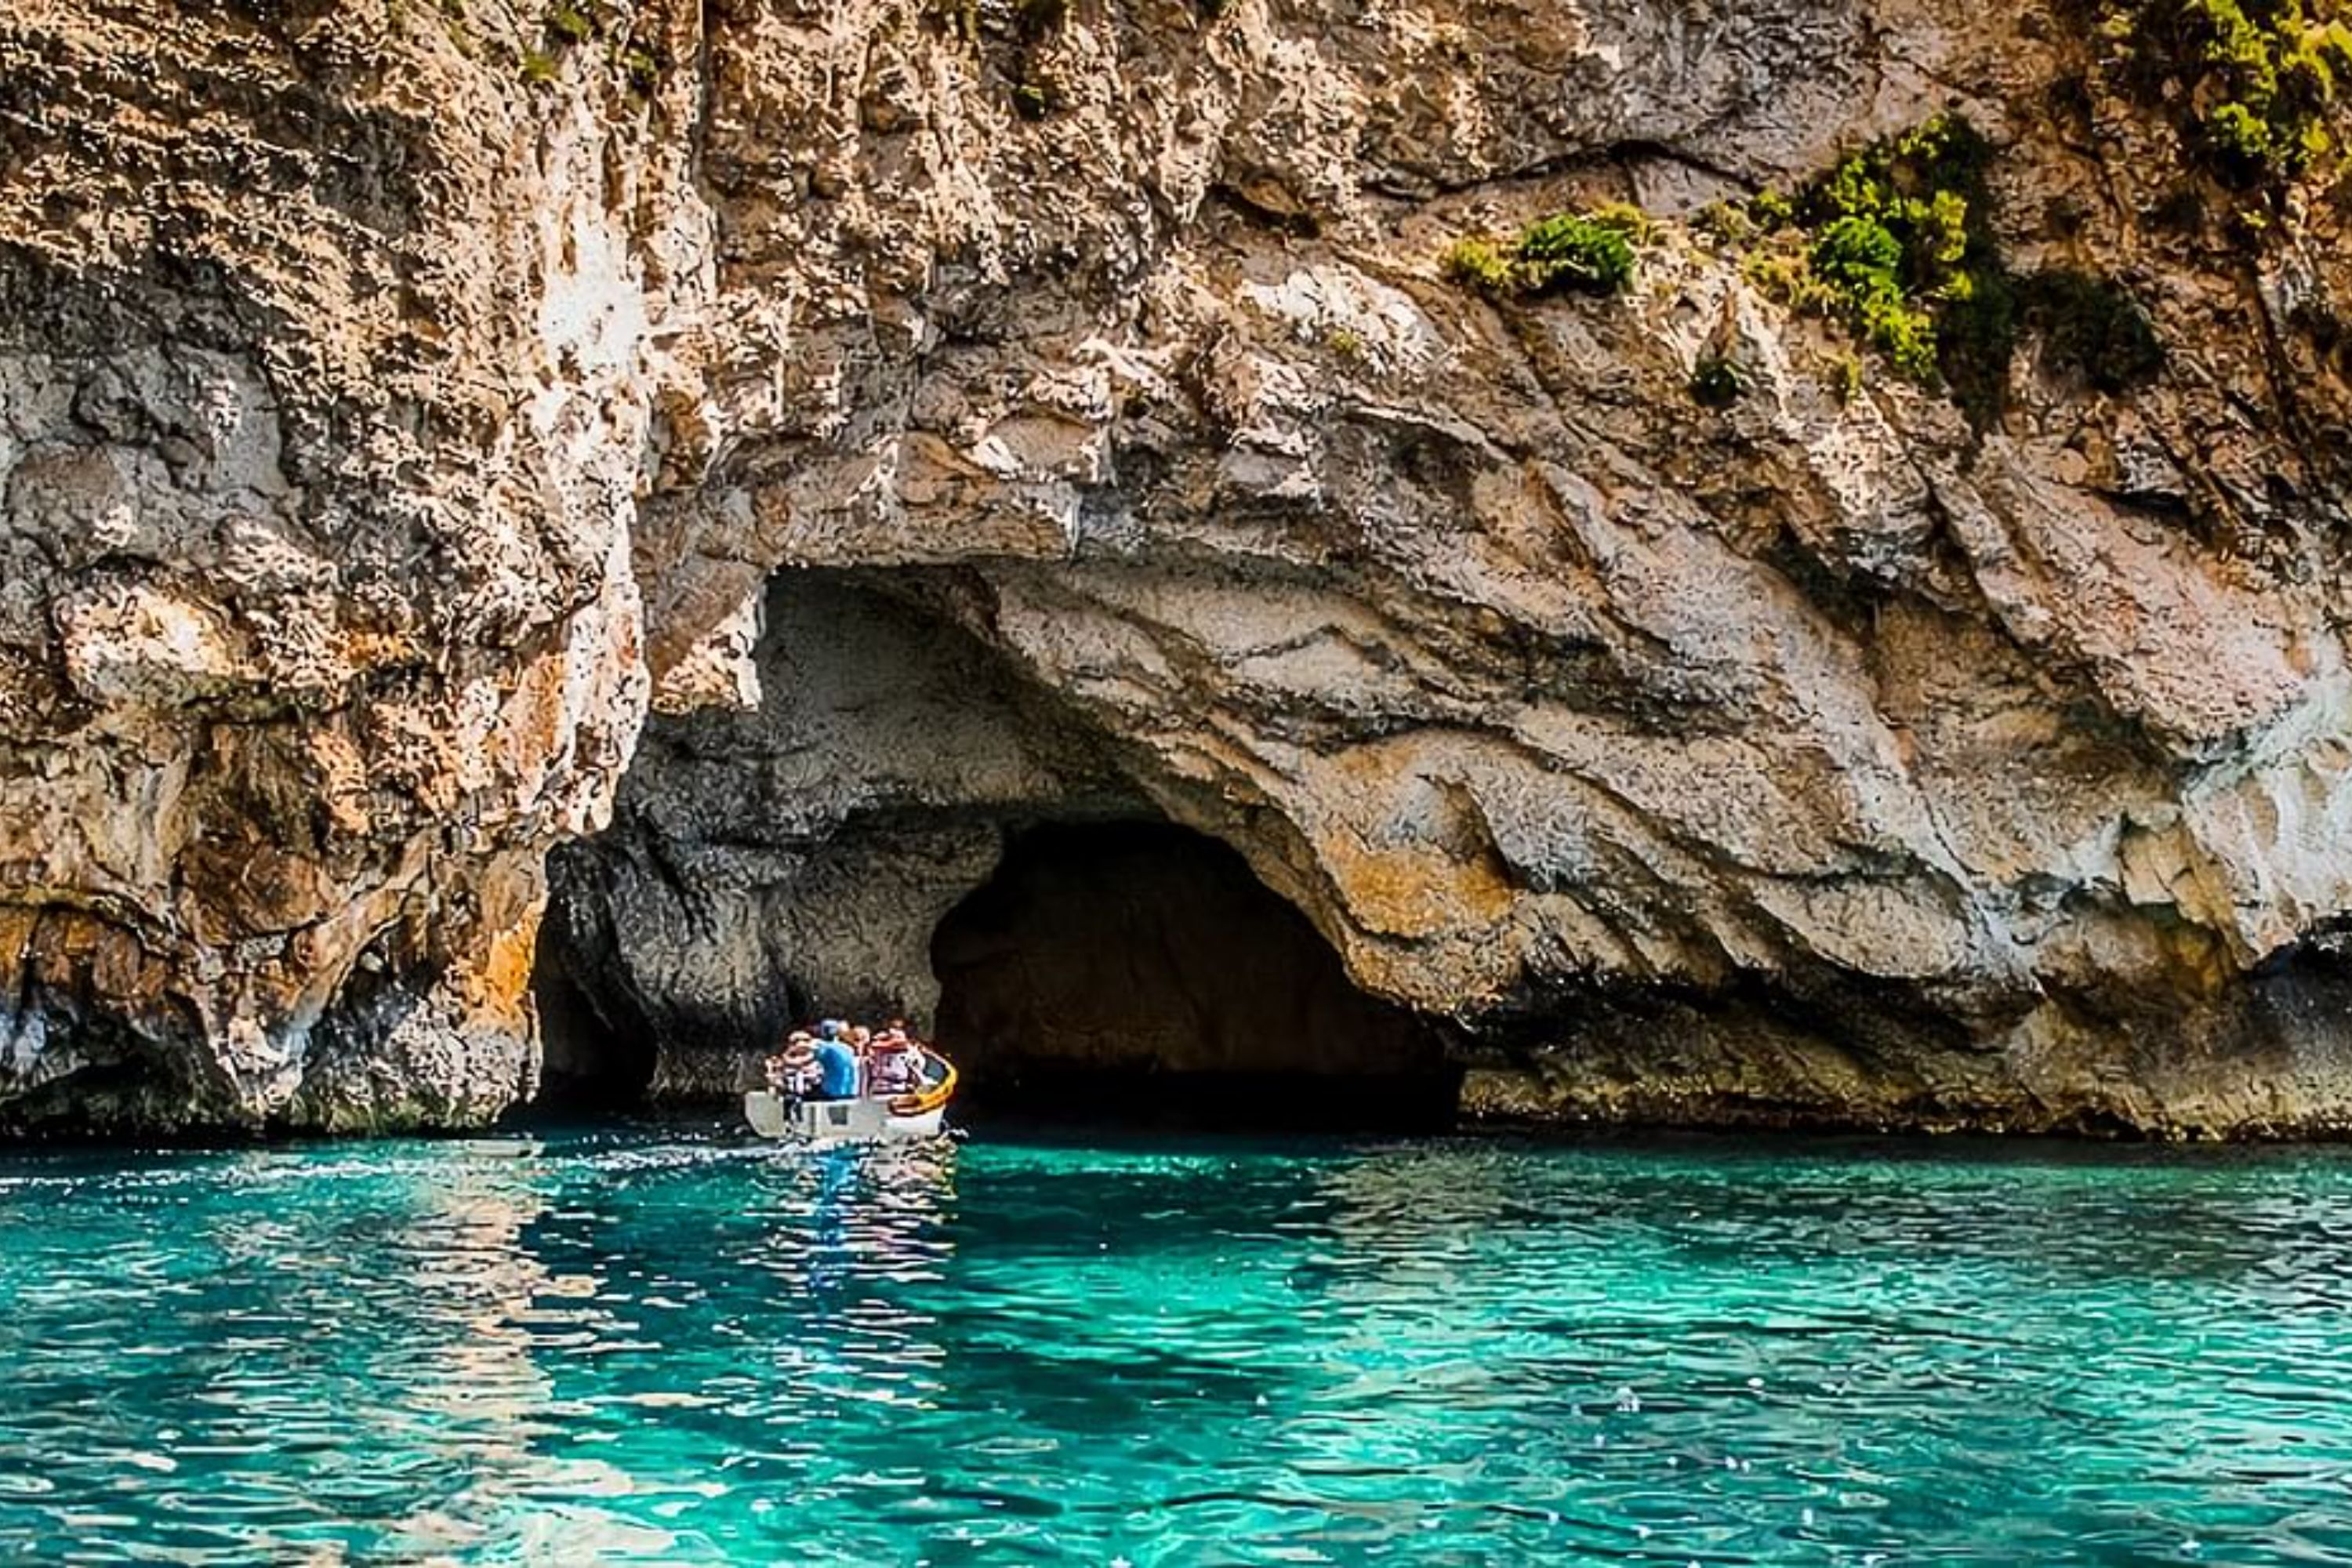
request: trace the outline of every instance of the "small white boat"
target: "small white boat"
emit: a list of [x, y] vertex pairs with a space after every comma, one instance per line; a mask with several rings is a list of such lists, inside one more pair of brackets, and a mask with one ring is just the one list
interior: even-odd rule
[[952, 1064], [934, 1051], [924, 1052], [925, 1081], [920, 1089], [908, 1093], [831, 1100], [793, 1098], [764, 1089], [746, 1092], [743, 1110], [753, 1131], [763, 1138], [819, 1144], [914, 1142], [937, 1137], [941, 1132], [945, 1108], [955, 1089], [958, 1075]]

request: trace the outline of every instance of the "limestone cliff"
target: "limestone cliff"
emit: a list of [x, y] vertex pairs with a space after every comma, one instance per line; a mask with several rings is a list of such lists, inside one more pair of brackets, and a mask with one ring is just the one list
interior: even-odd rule
[[549, 844], [600, 824], [645, 710], [642, 605], [628, 553], [648, 427], [649, 334], [668, 294], [697, 277], [698, 237], [660, 216], [685, 170], [617, 95], [526, 90], [486, 16], [475, 34], [420, 5], [101, 5], [32, 0], [0, 24], [0, 1106], [100, 1121], [284, 1120], [336, 1126], [482, 1119], [530, 1091], [537, 1068], [528, 977]]
[[[2352, 1123], [2352, 975], [2332, 949], [2352, 899], [2352, 690], [2342, 639], [2352, 281], [2333, 6], [2075, 0], [1996, 9], [1934, 0], [1296, 5], [1278, 0], [597, 3], [29, 0], [0, 30], [0, 1115], [372, 1125], [477, 1120], [530, 1092], [539, 1066], [528, 977], [552, 847], [559, 900], [545, 948], [611, 1027], [653, 1034], [680, 1084], [805, 1005], [936, 1005], [932, 933], [1026, 828], [1066, 820], [1162, 819], [1220, 839], [1312, 922], [1363, 990], [1440, 1025], [1478, 1110], [1541, 1116], [2287, 1132]], [[1554, 214], [1601, 216], [1633, 260], [1593, 289], [1478, 268]], [[1889, 258], [1835, 226], [1882, 199], [1917, 232]], [[1898, 150], [1925, 125], [1971, 128], [1961, 175]], [[2217, 8], [2251, 28], [2263, 73], [2208, 47]]]

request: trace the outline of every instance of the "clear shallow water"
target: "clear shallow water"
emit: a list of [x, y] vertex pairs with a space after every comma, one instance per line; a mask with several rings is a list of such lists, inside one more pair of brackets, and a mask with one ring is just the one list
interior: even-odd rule
[[1494, 1144], [1017, 1143], [799, 1156], [675, 1131], [238, 1152], [0, 1157], [0, 1560], [209, 1563], [2352, 1563], [2352, 1157], [2326, 1152], [2217, 1157], [1719, 1142], [1575, 1150]]

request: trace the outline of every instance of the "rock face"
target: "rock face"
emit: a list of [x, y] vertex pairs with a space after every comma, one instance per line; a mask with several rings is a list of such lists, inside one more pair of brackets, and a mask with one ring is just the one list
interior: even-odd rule
[[530, 1091], [538, 1059], [528, 983], [548, 845], [601, 824], [646, 708], [642, 609], [629, 550], [646, 430], [652, 276], [694, 252], [635, 200], [677, 177], [590, 105], [539, 103], [422, 6], [99, 5], [32, 0], [0, 21], [0, 1119], [383, 1125], [480, 1121]]
[[[539, 1063], [527, 980], [551, 846], [557, 899], [545, 948], [609, 1031], [652, 1038], [665, 1091], [716, 1089], [738, 1053], [808, 1007], [938, 1007], [933, 933], [1040, 824], [1149, 820], [1219, 839], [1319, 931], [1363, 993], [1443, 1026], [1475, 1110], [1507, 1116], [2290, 1133], [2352, 1125], [2352, 973], [2335, 949], [2352, 900], [2352, 686], [2343, 644], [2352, 262], [2336, 154], [2275, 170], [2215, 164], [2190, 119], [2215, 84], [2150, 85], [2098, 4], [1615, 0], [1339, 11], [1281, 3], [422, 5], [32, 2], [0, 35], [0, 1115], [362, 1125], [469, 1121], [529, 1095]], [[1805, 184], [1854, 148], [1957, 112], [1991, 145], [1974, 221], [2017, 280], [2086, 279], [2153, 331], [2159, 365], [2032, 304], [1965, 396], [1906, 380], [1775, 280], [1709, 203]], [[1614, 198], [1652, 215], [1629, 292], [1495, 300], [1444, 276], [1451, 243]]]

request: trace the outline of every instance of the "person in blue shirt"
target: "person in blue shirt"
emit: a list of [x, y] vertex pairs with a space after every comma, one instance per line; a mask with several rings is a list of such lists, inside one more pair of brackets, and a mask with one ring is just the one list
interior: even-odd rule
[[858, 1062], [855, 1050], [844, 1037], [844, 1026], [829, 1021], [821, 1025], [815, 1052], [819, 1079], [814, 1098], [822, 1100], [845, 1100], [857, 1097]]

